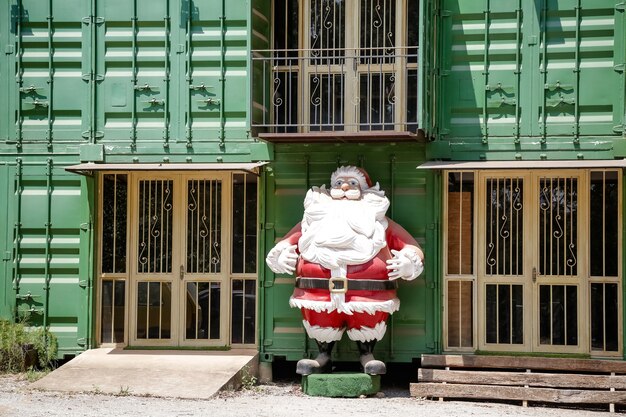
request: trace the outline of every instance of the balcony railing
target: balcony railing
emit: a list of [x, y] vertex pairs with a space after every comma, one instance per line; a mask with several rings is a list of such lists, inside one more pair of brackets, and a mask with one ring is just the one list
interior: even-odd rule
[[418, 86], [419, 82], [417, 47], [395, 48], [255, 50], [252, 57], [255, 74], [254, 81], [263, 85], [253, 85], [254, 96], [253, 111], [256, 126], [273, 133], [389, 131], [416, 131], [418, 118]]

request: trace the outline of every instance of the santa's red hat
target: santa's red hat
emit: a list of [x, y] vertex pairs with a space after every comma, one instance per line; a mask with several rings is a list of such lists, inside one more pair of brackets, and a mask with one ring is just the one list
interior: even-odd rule
[[335, 183], [336, 179], [340, 177], [348, 177], [357, 179], [359, 181], [360, 187], [363, 190], [370, 188], [373, 184], [367, 172], [362, 168], [354, 166], [340, 166], [331, 176], [331, 186]]

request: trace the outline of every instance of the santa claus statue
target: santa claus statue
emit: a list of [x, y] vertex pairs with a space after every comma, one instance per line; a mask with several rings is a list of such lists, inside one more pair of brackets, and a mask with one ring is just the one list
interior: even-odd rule
[[405, 230], [385, 215], [390, 203], [377, 184], [373, 186], [366, 172], [354, 166], [342, 166], [331, 175], [331, 190], [321, 187], [313, 187], [305, 197], [303, 219], [269, 253], [266, 260], [268, 265], [275, 273], [296, 274], [295, 288], [289, 305], [300, 309], [307, 334], [317, 342], [320, 354], [314, 359], [303, 359], [298, 362], [296, 373], [303, 375], [331, 372], [331, 353], [334, 345], [346, 331], [349, 338], [357, 343], [362, 367], [365, 373], [374, 375], [387, 373], [385, 363], [374, 358], [373, 351], [376, 341], [381, 340], [386, 332], [388, 316], [398, 310], [400, 303], [396, 295], [397, 279], [414, 280], [423, 270], [423, 253], [414, 238]]

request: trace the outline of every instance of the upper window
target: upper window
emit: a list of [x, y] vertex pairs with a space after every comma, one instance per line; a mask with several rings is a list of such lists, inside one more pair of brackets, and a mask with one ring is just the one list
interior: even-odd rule
[[417, 99], [418, 81], [417, 59], [418, 21], [418, 5], [416, 0], [308, 0], [300, 2], [296, 0], [277, 0], [274, 5], [274, 48], [271, 54], [256, 54], [254, 59], [263, 61], [264, 74], [272, 74], [271, 91], [266, 92], [264, 102], [270, 105], [263, 123], [277, 132], [339, 131], [417, 130]]

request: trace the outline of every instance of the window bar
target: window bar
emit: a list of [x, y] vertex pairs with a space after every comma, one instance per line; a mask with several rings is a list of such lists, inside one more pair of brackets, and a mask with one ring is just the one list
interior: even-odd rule
[[543, 230], [539, 231], [543, 234], [542, 238], [543, 244], [543, 270], [540, 272], [546, 275], [550, 275], [547, 269], [548, 247], [547, 235], [547, 230], [548, 212], [547, 214], [548, 206], [548, 197], [547, 193], [548, 189], [545, 178], [542, 178], [539, 184], [544, 184], [541, 188], [541, 192], [545, 200], [544, 205], [542, 208], [543, 222], [543, 227], [540, 228]]
[[[197, 260], [196, 272], [205, 272], [211, 268], [207, 268], [206, 255], [206, 251], [207, 237], [210, 238], [208, 229], [206, 230], [204, 235], [202, 234], [201, 227], [206, 227], [205, 218], [206, 218], [207, 208], [206, 195], [207, 197], [207, 182], [210, 187], [211, 183], [205, 180], [202, 183], [202, 196], [198, 191], [198, 205], [202, 204], [202, 216], [200, 216], [199, 209], [197, 215], [197, 220], [198, 234], [199, 238], [202, 238], [202, 262], [198, 253]], [[198, 188], [200, 191], [200, 185], [198, 180]], [[200, 243], [199, 245], [199, 241], [197, 245], [199, 251]], [[202, 219], [202, 225], [199, 223]], [[209, 214], [211, 208], [209, 206]]]
[[601, 186], [602, 192], [602, 269], [603, 277], [607, 276], [606, 275], [606, 238], [607, 240], [606, 232], [606, 175], [607, 171], [602, 171], [602, 188]]
[[499, 324], [500, 320], [499, 313], [499, 309], [497, 308], [500, 304], [500, 298], [499, 300], [500, 291], [499, 293], [500, 284], [497, 284], [496, 287], [496, 315], [496, 343], [500, 343], [500, 328]]
[[115, 291], [117, 280], [113, 280], [112, 282], [112, 286], [111, 293], [112, 291], [111, 312], [111, 321], [110, 325], [111, 337], [111, 341], [116, 341], [114, 324], [115, 322], [115, 316], [116, 296]]
[[150, 316], [150, 294], [149, 287], [150, 283], [146, 281], [146, 315], [145, 334], [145, 338], [148, 339], [150, 338], [149, 328]]
[[162, 292], [164, 282], [159, 282], [158, 286], [159, 290], [159, 305], [158, 309], [159, 315], [159, 327], [158, 338], [161, 339], [163, 338], [163, 290]]
[[[458, 252], [458, 266], [459, 264], [458, 274], [462, 274], [463, 270], [462, 269], [462, 260], [463, 248], [462, 244], [463, 240], [463, 229], [462, 227], [463, 223], [462, 218], [463, 220], [463, 173], [461, 172], [459, 176], [460, 180], [459, 195], [459, 215], [458, 224], [460, 225], [459, 229], [458, 244], [459, 251]], [[459, 295], [461, 290], [459, 286]]]
[[148, 213], [147, 222], [148, 226], [146, 231], [147, 235], [148, 255], [148, 272], [154, 272], [154, 269], [152, 265], [152, 241], [151, 237], [152, 223], [152, 203], [151, 205], [152, 197], [152, 183], [146, 180], [146, 185], [148, 188], [148, 198], [147, 203]]
[[486, 207], [486, 216], [488, 223], [486, 226], [488, 227], [487, 236], [486, 254], [485, 265], [486, 272], [489, 276], [491, 273], [491, 267], [492, 239], [492, 217], [493, 205], [491, 203], [493, 192], [492, 179], [487, 179], [486, 188], [486, 199], [485, 203]]
[[499, 275], [500, 273], [502, 263], [502, 259], [500, 259], [500, 223], [500, 206], [499, 201], [502, 193], [506, 187], [506, 179], [502, 179], [498, 178], [497, 180], [496, 211], [496, 217], [497, 227], [495, 239], [496, 251], [495, 249], [496, 259], [496, 275]]
[[243, 199], [242, 203], [243, 207], [243, 252], [242, 250], [243, 258], [243, 264], [242, 272], [246, 273], [246, 250], [247, 244], [246, 246], [247, 240], [247, 203], [246, 205], [247, 197], [247, 174], [243, 173]]
[[603, 351], [607, 351], [606, 344], [607, 323], [606, 308], [606, 284], [602, 283], [602, 308], [603, 326], [602, 330], [603, 338]]
[[[507, 234], [508, 242], [508, 253], [509, 257], [508, 268], [508, 275], [514, 275], [516, 271], [513, 270], [513, 243], [514, 239], [513, 220], [513, 204], [515, 196], [514, 193], [515, 191], [514, 182], [517, 179], [511, 178], [510, 181], [510, 194], [508, 209], [508, 236]], [[512, 316], [512, 312], [511, 310], [511, 318]]]
[[565, 334], [564, 341], [564, 345], [568, 345], [568, 325], [567, 327], [568, 321], [567, 296], [568, 288], [571, 286], [564, 285], [563, 288], [563, 302], [564, 306], [563, 313], [564, 318], [563, 325], [564, 330]]
[[[568, 245], [568, 240], [574, 240], [574, 225], [573, 221], [574, 217], [573, 212], [569, 211], [567, 207], [573, 207], [574, 191], [574, 178], [564, 179], [565, 187], [564, 193], [565, 197], [565, 204], [563, 209], [565, 220], [565, 224], [569, 223], [569, 228], [565, 228], [565, 237], [563, 247], [564, 270], [566, 271], [569, 276], [573, 275], [573, 265], [568, 260], [568, 248], [571, 248], [571, 241]], [[568, 181], [569, 183], [570, 196], [566, 190], [568, 189]], [[569, 266], [569, 271], [566, 270]]]
[[195, 330], [194, 328], [195, 339], [199, 338], [198, 332], [200, 319], [199, 315], [200, 315], [201, 311], [199, 303], [199, 287], [200, 283], [196, 282], [195, 284], [194, 282], [195, 294], [195, 310], [196, 308], [195, 317]]
[[553, 285], [549, 285], [550, 303], [549, 311], [550, 311], [549, 319], [550, 337], [550, 344], [554, 344], [554, 340], [553, 323], [554, 319], [553, 302], [553, 291], [554, 287]]
[[245, 308], [246, 284], [246, 279], [242, 280], [242, 288], [241, 307], [242, 311], [241, 322], [241, 343], [245, 343], [245, 322], [246, 312]]
[[[523, 234], [520, 232], [519, 221], [519, 213], [516, 211], [518, 210], [515, 206], [515, 202], [519, 198], [521, 198], [520, 187], [520, 178], [516, 178], [515, 194], [514, 199], [511, 206], [516, 209], [515, 216], [515, 246], [514, 251], [511, 255], [515, 257], [515, 263], [516, 267], [515, 274], [520, 276], [520, 265], [519, 252], [520, 236]], [[523, 267], [521, 272], [523, 273]]]
[[116, 239], [117, 241], [117, 183], [118, 185], [117, 178], [117, 174], [113, 174], [113, 227], [112, 240], [113, 238], [112, 247], [112, 271], [117, 272], [116, 264], [117, 244]]
[[164, 216], [164, 206], [163, 202], [164, 198], [164, 181], [160, 181], [160, 197], [160, 201], [157, 201], [157, 207], [155, 207], [155, 213], [158, 211], [160, 215], [158, 219], [155, 220], [155, 225], [158, 224], [159, 232], [155, 242], [155, 253], [158, 258], [158, 272], [164, 272], [163, 263], [163, 238]]
[[209, 282], [207, 283], [208, 289], [208, 294], [207, 298], [208, 302], [207, 313], [207, 338], [210, 339], [212, 338], [211, 329], [212, 315], [211, 310], [212, 312], [212, 302], [213, 282]]
[[459, 300], [458, 305], [459, 314], [458, 312], [459, 318], [458, 325], [459, 329], [458, 336], [458, 341], [457, 346], [462, 347], [462, 332], [463, 328], [462, 323], [463, 323], [462, 318], [462, 285], [463, 281], [458, 280], [458, 296]]

